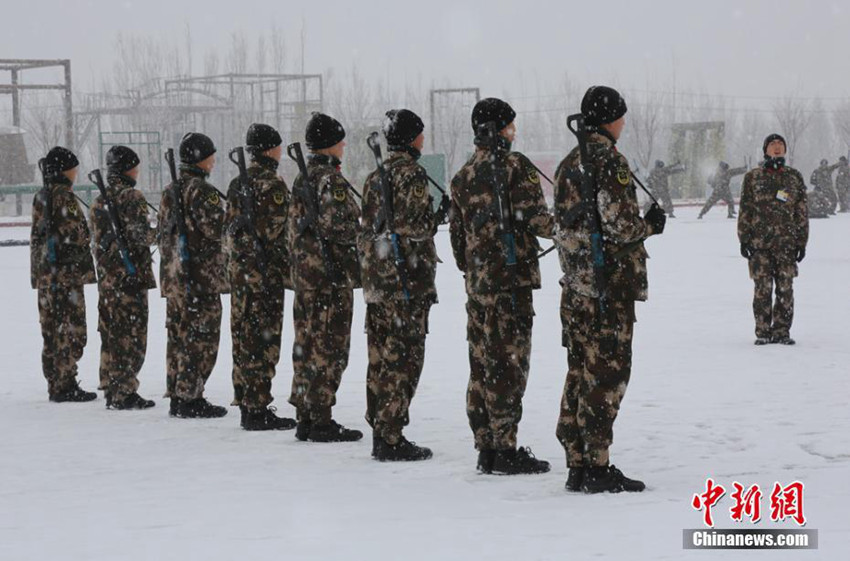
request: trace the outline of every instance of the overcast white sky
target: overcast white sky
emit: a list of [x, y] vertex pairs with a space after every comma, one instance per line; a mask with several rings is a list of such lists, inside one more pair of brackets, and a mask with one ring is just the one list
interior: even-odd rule
[[391, 77], [392, 85], [436, 80], [458, 86], [481, 86], [483, 95], [521, 94], [517, 76], [546, 81], [567, 72], [582, 82], [616, 82], [636, 88], [646, 87], [648, 79], [661, 79], [668, 85], [675, 64], [677, 87], [738, 96], [771, 96], [789, 93], [833, 97], [850, 95], [850, 76], [847, 59], [850, 54], [850, 2], [826, 1], [787, 2], [780, 0], [648, 1], [560, 2], [491, 0], [487, 2], [434, 0], [430, 2], [245, 0], [234, 1], [118, 0], [3, 0], [0, 58], [72, 58], [76, 89], [90, 89], [94, 78], [110, 68], [116, 33], [183, 36], [187, 22], [191, 26], [196, 55], [195, 68], [200, 70], [202, 53], [217, 44], [224, 53], [233, 31], [268, 31], [274, 21], [285, 32], [291, 56], [297, 58], [302, 19], [306, 26], [306, 72], [322, 72], [331, 67], [346, 70], [354, 61], [367, 76]]

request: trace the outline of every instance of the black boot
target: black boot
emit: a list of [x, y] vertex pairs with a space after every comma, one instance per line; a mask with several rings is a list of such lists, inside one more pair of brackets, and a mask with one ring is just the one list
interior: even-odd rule
[[583, 482], [584, 474], [584, 467], [570, 467], [568, 473], [568, 477], [565, 486], [566, 490], [574, 492], [580, 491]]
[[275, 409], [270, 407], [259, 410], [252, 410], [244, 408], [244, 414], [241, 425], [244, 430], [251, 431], [282, 430], [290, 430], [295, 428], [297, 423], [294, 419], [282, 417], [278, 417], [275, 413]]
[[478, 459], [476, 468], [478, 472], [485, 474], [492, 474], [493, 464], [496, 452], [493, 450], [486, 449], [479, 451]]
[[754, 342], [755, 345], [760, 346], [766, 345], [771, 343], [772, 342], [770, 338], [766, 337], [757, 337], [755, 341]]
[[93, 392], [89, 392], [82, 390], [77, 382], [72, 388], [61, 392], [51, 393], [49, 395], [49, 400], [56, 403], [69, 402], [87, 402], [95, 400], [97, 398], [97, 394]]
[[614, 466], [608, 466], [590, 467], [585, 469], [581, 490], [585, 493], [591, 494], [603, 492], [607, 492], [616, 493], [624, 491], [629, 492], [642, 492], [645, 488], [645, 484], [638, 480], [633, 480], [625, 477], [623, 473]]
[[303, 418], [299, 420], [298, 419], [295, 435], [298, 440], [303, 442], [308, 440], [312, 426], [311, 420], [307, 418]]
[[330, 422], [321, 424], [311, 423], [310, 431], [307, 440], [314, 442], [353, 442], [362, 439], [363, 435], [361, 431], [344, 427], [332, 419]]
[[169, 411], [169, 415], [173, 417], [177, 416], [178, 411], [180, 407], [181, 402], [180, 398], [176, 397], [171, 397], [170, 400]]
[[418, 461], [430, 459], [433, 455], [429, 448], [419, 446], [402, 436], [397, 444], [391, 445], [381, 438], [377, 437], [373, 437], [373, 446], [372, 457], [378, 461]]
[[155, 406], [155, 402], [141, 397], [139, 394], [135, 392], [118, 401], [107, 396], [106, 407], [110, 409], [121, 410], [147, 409]]
[[524, 447], [513, 450], [500, 450], [495, 452], [491, 473], [501, 475], [532, 474], [547, 473], [550, 469], [550, 464], [543, 460], [539, 460], [534, 457], [529, 448]]
[[771, 343], [786, 345], [795, 345], [796, 341], [789, 336], [785, 335], [779, 336], [773, 336], [771, 339]]
[[174, 416], [181, 418], [217, 418], [224, 417], [227, 413], [226, 408], [209, 403], [204, 397], [188, 401], [180, 400], [175, 412]]

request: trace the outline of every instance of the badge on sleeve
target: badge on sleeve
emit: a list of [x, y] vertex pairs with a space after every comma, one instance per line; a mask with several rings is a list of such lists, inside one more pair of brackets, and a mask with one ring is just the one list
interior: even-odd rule
[[782, 202], [787, 202], [788, 200], [788, 193], [784, 190], [779, 190], [776, 195], [776, 199]]
[[621, 167], [617, 169], [616, 176], [617, 180], [621, 185], [626, 186], [630, 184], [630, 173], [628, 167]]
[[273, 198], [274, 202], [278, 205], [282, 205], [283, 204], [285, 199], [283, 191], [279, 190], [276, 190], [273, 194]]
[[333, 198], [338, 202], [344, 202], [346, 199], [346, 195], [345, 188], [340, 186], [333, 189]]
[[76, 201], [73, 201], [68, 204], [67, 208], [70, 215], [76, 217], [78, 213], [78, 207]]
[[219, 204], [220, 199], [218, 193], [214, 192], [213, 192], [208, 195], [207, 202], [211, 204], [211, 205], [218, 206]]
[[540, 183], [540, 180], [537, 171], [533, 169], [531, 169], [528, 173], [528, 179], [531, 183], [536, 185]]
[[426, 196], [427, 192], [425, 186], [420, 184], [415, 186], [414, 185], [413, 192], [416, 197], [422, 198]]

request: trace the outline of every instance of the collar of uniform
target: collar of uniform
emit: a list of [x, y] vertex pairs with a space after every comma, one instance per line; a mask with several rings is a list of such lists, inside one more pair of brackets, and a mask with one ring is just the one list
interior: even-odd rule
[[126, 187], [134, 188], [137, 182], [133, 179], [123, 174], [114, 173], [116, 174], [108, 174], [107, 178], [107, 182], [109, 186], [116, 190], [119, 190]]
[[411, 158], [415, 161], [418, 161], [421, 157], [421, 151], [417, 150], [417, 149], [410, 145], [393, 145], [388, 147], [388, 151], [394, 154], [406, 155]]
[[771, 158], [769, 157], [764, 160], [762, 167], [769, 172], [784, 171], [785, 167], [785, 157]]
[[273, 171], [277, 170], [279, 166], [279, 161], [267, 156], [261, 155], [257, 155], [252, 157], [252, 165]]
[[321, 165], [325, 165], [334, 167], [338, 169], [341, 165], [341, 160], [334, 156], [322, 154], [310, 154], [308, 157], [308, 163], [317, 166]]
[[590, 133], [590, 137], [591, 141], [599, 142], [614, 147], [616, 146], [617, 141], [610, 132], [603, 128], [598, 127]]
[[59, 174], [52, 177], [48, 180], [48, 184], [54, 186], [60, 186], [64, 188], [69, 188], [74, 184], [71, 180], [63, 174]]
[[209, 176], [209, 173], [201, 168], [193, 164], [181, 163], [179, 168], [181, 173], [187, 175], [205, 178]]

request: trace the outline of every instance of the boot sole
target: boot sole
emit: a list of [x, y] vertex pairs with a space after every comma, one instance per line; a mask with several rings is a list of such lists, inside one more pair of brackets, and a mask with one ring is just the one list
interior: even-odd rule
[[255, 428], [257, 427], [248, 427], [242, 426], [242, 429], [251, 432], [279, 431], [283, 431], [292, 430], [296, 428], [294, 426], [290, 427], [276, 427], [272, 426]]

